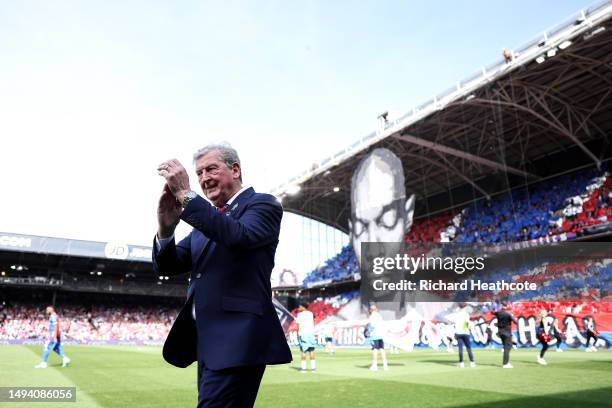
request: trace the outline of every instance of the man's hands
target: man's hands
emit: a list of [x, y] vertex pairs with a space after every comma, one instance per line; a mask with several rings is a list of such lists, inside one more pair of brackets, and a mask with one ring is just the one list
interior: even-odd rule
[[157, 213], [158, 221], [158, 238], [162, 239], [172, 236], [176, 227], [180, 220], [180, 216], [182, 211], [182, 206], [173, 195], [167, 183], [165, 185], [159, 200]]
[[166, 179], [166, 182], [172, 195], [182, 204], [185, 193], [191, 190], [189, 182], [189, 177], [186, 170], [179, 161], [175, 159], [171, 159], [159, 165], [158, 169], [158, 174]]
[[176, 226], [179, 222], [182, 209], [182, 204], [185, 193], [191, 190], [189, 184], [189, 178], [185, 169], [176, 159], [172, 159], [161, 164], [158, 168], [158, 174], [166, 179], [166, 183], [159, 200], [157, 213], [158, 219], [158, 238], [168, 238], [173, 234]]

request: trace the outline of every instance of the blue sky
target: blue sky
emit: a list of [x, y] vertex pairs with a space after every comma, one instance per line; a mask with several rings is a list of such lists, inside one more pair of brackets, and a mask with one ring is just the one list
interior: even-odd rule
[[3, 166], [0, 231], [16, 232], [106, 241], [119, 239], [131, 243], [148, 244], [155, 229], [155, 205], [163, 183], [154, 170], [159, 162], [174, 156], [189, 166], [192, 152], [211, 141], [229, 140], [242, 154], [245, 181], [261, 190], [270, 189], [304, 170], [308, 166], [376, 129], [376, 115], [386, 110], [405, 112], [500, 57], [502, 47], [517, 47], [591, 3], [587, 1], [467, 1], [459, 2], [311, 1], [299, 2], [277, 1], [184, 1], [180, 2], [142, 1], [0, 1], [0, 156]]

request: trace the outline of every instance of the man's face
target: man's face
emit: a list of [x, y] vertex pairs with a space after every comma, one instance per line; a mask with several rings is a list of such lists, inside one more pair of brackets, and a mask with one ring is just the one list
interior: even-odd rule
[[47, 315], [51, 315], [53, 313], [53, 309], [51, 307], [47, 307], [46, 309], [46, 313]]
[[405, 231], [406, 221], [405, 205], [406, 201], [404, 197], [397, 197], [394, 181], [394, 173], [385, 162], [374, 156], [362, 171], [353, 188], [353, 195], [354, 199], [353, 206], [353, 218], [351, 224], [351, 234], [353, 245], [358, 261], [361, 262], [361, 242], [385, 242], [402, 243]]
[[226, 164], [219, 159], [219, 152], [212, 151], [196, 160], [196, 172], [199, 183], [205, 195], [216, 207], [222, 207], [240, 188], [240, 167], [238, 163], [233, 164], [232, 168], [228, 168]]

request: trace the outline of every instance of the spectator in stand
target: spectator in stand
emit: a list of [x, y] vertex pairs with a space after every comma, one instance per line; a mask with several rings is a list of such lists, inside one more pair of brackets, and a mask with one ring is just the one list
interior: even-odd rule
[[507, 64], [511, 62], [513, 60], [513, 56], [511, 51], [505, 48], [503, 48], [502, 51], [502, 55], [505, 63]]

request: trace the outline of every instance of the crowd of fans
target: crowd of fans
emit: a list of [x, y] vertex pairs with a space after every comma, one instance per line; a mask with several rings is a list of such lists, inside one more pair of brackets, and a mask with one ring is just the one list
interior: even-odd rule
[[[425, 242], [436, 243], [454, 242], [461, 244], [497, 244], [547, 239], [556, 240], [570, 239], [593, 232], [590, 228], [612, 224], [612, 180], [609, 173], [594, 169], [587, 169], [579, 172], [554, 178], [503, 194], [490, 200], [482, 199], [475, 202], [461, 211], [448, 212], [440, 215], [415, 220], [410, 231], [406, 234], [405, 241], [411, 243]], [[350, 243], [337, 255], [329, 260], [322, 266], [310, 272], [303, 281], [305, 286], [321, 285], [353, 278], [359, 273], [359, 267]], [[564, 282], [569, 291], [577, 283]]]
[[569, 301], [612, 301], [609, 293], [612, 286], [612, 260], [606, 259], [604, 260], [585, 260], [574, 262], [550, 262], [526, 264], [517, 269], [504, 268], [494, 271], [488, 271], [485, 278], [475, 274], [474, 279], [481, 279], [489, 281], [523, 282], [527, 281], [538, 284], [538, 291], [500, 291], [484, 294], [477, 300], [484, 301], [493, 297], [507, 299], [512, 302], [536, 300], [545, 301], [552, 301], [556, 299], [563, 299]]
[[[62, 341], [68, 342], [89, 343], [101, 342], [110, 343], [162, 343], [170, 329], [172, 321], [178, 313], [178, 309], [159, 309], [151, 307], [110, 307], [102, 306], [87, 308], [80, 306], [56, 307], [59, 316]], [[0, 326], [0, 341], [20, 341], [27, 340], [43, 342], [48, 338], [49, 323], [48, 318], [44, 313], [44, 305], [18, 304], [3, 308]]]
[[435, 243], [440, 242], [444, 233], [447, 243], [450, 236], [454, 237], [453, 226], [456, 230], [456, 227], [452, 221], [457, 214], [452, 212], [448, 212], [443, 214], [416, 221], [408, 233], [405, 237], [405, 242], [410, 243], [432, 242]]
[[[160, 344], [164, 341], [179, 310], [173, 307], [137, 306], [124, 305], [110, 306], [86, 306], [70, 304], [56, 307], [59, 318], [62, 342], [85, 344], [107, 343], [126, 344]], [[36, 304], [24, 302], [0, 306], [0, 342], [19, 342], [28, 341], [42, 344], [49, 338], [49, 321], [45, 311], [46, 304]], [[318, 298], [307, 306], [313, 313], [317, 324], [336, 313], [351, 300], [359, 296], [359, 290], [354, 290], [330, 297]], [[297, 308], [292, 314], [297, 315]]]
[[586, 188], [586, 194], [574, 196], [566, 200], [566, 205], [561, 211], [562, 214], [557, 214], [557, 218], [553, 222], [553, 227], [556, 228], [556, 232], [566, 233], [572, 237], [580, 234], [590, 227], [604, 224], [612, 221], [612, 179], [604, 176], [594, 178]]
[[323, 284], [335, 281], [341, 281], [349, 279], [354, 279], [359, 273], [359, 268], [356, 257], [351, 245], [348, 244], [335, 256], [326, 261], [324, 265], [311, 272], [303, 281], [304, 286], [311, 286], [315, 284]]
[[491, 200], [479, 200], [467, 208], [455, 242], [468, 244], [475, 243], [497, 243], [527, 241], [545, 237], [558, 232], [554, 226], [560, 217], [558, 212], [563, 210], [568, 198], [579, 196], [585, 193], [590, 181], [597, 175], [596, 170], [592, 169], [569, 175], [563, 176], [504, 194]]

